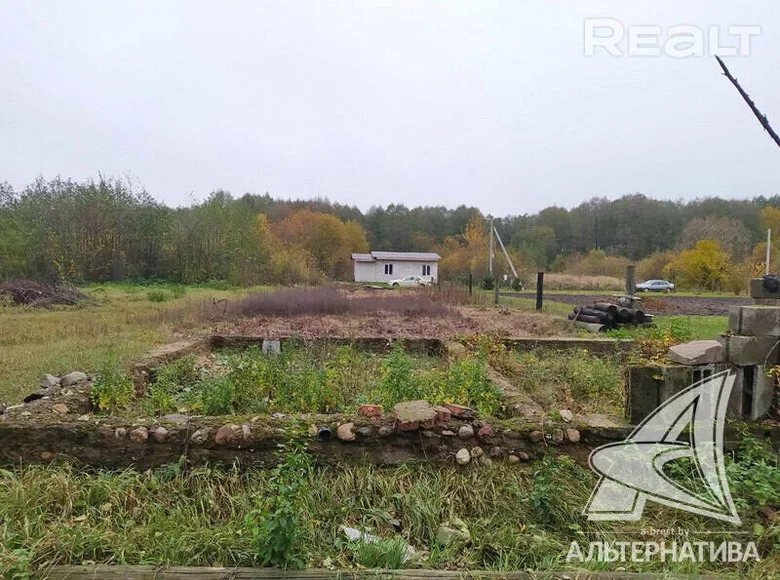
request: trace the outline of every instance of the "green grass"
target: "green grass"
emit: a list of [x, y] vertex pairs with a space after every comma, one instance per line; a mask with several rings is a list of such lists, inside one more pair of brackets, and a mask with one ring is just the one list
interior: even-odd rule
[[112, 362], [124, 365], [141, 357], [154, 346], [164, 342], [173, 331], [180, 332], [195, 328], [199, 324], [196, 317], [200, 304], [209, 297], [233, 297], [233, 292], [216, 291], [205, 288], [192, 288], [183, 293], [179, 290], [179, 297], [170, 289], [171, 299], [164, 303], [149, 302], [146, 295], [146, 287], [115, 284], [87, 287], [86, 292], [97, 300], [97, 304], [78, 307], [66, 307], [50, 310], [0, 306], [0, 401], [15, 403], [35, 389], [41, 375], [48, 373], [59, 375], [76, 370], [93, 372]]
[[211, 368], [194, 369], [194, 358], [185, 358], [161, 369], [140, 406], [150, 413], [163, 414], [184, 407], [198, 413], [213, 415], [240, 413], [316, 413], [355, 412], [359, 404], [381, 404], [388, 410], [401, 401], [423, 399], [436, 403], [448, 402], [472, 406], [486, 414], [495, 414], [502, 406], [502, 392], [488, 379], [485, 361], [477, 355], [451, 362], [436, 357], [409, 355], [398, 345], [389, 355], [379, 355], [361, 351], [350, 346], [317, 346], [287, 343], [280, 354], [264, 354], [257, 348], [219, 354]]
[[[753, 440], [727, 465], [732, 491], [743, 522], [740, 535], [707, 519], [648, 502], [640, 522], [589, 522], [581, 513], [596, 481], [594, 473], [566, 458], [551, 457], [519, 468], [500, 461], [488, 466], [471, 465], [463, 469], [419, 463], [383, 469], [366, 465], [316, 467], [295, 454], [272, 472], [202, 467], [185, 472], [176, 465], [150, 471], [86, 472], [67, 466], [29, 466], [0, 472], [0, 568], [9, 578], [52, 565], [89, 561], [127, 564], [210, 566], [254, 566], [271, 560], [278, 565], [348, 568], [359, 564], [398, 567], [399, 546], [406, 542], [424, 554], [419, 561], [402, 565], [435, 568], [514, 570], [563, 570], [570, 541], [645, 541], [639, 532], [644, 528], [684, 528], [690, 531], [689, 541], [756, 541], [762, 560], [761, 564], [628, 563], [619, 563], [628, 571], [695, 573], [717, 571], [757, 578], [777, 577], [780, 571], [780, 523], [767, 521], [761, 509], [780, 502], [779, 469], [771, 452]], [[461, 518], [470, 531], [473, 543], [441, 547], [434, 538], [439, 524]], [[376, 550], [361, 548], [346, 539], [339, 529], [342, 525], [356, 528], [383, 539]], [[584, 563], [577, 566], [613, 569], [616, 564]], [[273, 554], [269, 560], [269, 541], [273, 542]], [[284, 500], [276, 499], [283, 488]]]

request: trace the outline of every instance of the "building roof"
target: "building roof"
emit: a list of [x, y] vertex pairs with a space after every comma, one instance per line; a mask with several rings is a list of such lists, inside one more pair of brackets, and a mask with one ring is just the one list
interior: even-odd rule
[[352, 253], [352, 259], [357, 262], [368, 262], [376, 260], [415, 261], [420, 261], [424, 262], [437, 261], [441, 259], [440, 254], [429, 252], [383, 252], [370, 252], [369, 254], [361, 253]]

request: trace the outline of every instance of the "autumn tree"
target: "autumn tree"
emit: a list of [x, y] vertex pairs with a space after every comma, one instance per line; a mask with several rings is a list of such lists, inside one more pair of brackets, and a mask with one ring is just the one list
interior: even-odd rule
[[729, 260], [728, 256], [720, 247], [716, 240], [699, 240], [693, 249], [684, 250], [671, 262], [663, 269], [664, 277], [675, 280], [680, 286], [704, 289], [712, 291], [722, 289], [728, 280], [734, 266]]

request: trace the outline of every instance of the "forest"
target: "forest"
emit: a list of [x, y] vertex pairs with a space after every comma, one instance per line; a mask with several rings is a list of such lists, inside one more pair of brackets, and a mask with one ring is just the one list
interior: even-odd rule
[[[317, 283], [328, 280], [348, 280], [351, 276], [350, 253], [370, 250], [437, 251], [443, 256], [440, 275], [443, 280], [463, 280], [470, 274], [482, 278], [487, 268], [488, 221], [491, 217], [523, 277], [540, 270], [581, 275], [621, 276], [627, 263], [636, 263], [641, 278], [665, 277], [691, 288], [738, 291], [744, 284], [745, 276], [761, 269], [767, 227], [780, 234], [780, 196], [730, 200], [708, 197], [686, 202], [653, 199], [638, 193], [616, 199], [594, 198], [571, 209], [553, 206], [531, 215], [485, 216], [475, 207], [372, 207], [367, 211], [322, 199], [291, 201], [247, 193], [238, 197], [220, 189], [184, 207], [170, 208], [126, 180], [102, 176], [81, 182], [59, 178], [47, 180], [41, 177], [19, 191], [0, 181], [0, 280], [23, 278], [88, 283], [125, 280], [136, 281], [164, 280], [185, 283], [221, 281], [236, 285]], [[502, 260], [498, 261], [500, 274], [506, 270]]]

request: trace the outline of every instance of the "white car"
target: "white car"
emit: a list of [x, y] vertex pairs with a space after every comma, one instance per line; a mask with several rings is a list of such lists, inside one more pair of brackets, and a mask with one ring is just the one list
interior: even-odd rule
[[430, 281], [425, 279], [420, 276], [415, 276], [411, 275], [404, 278], [391, 281], [390, 284], [393, 287], [404, 287], [425, 286], [429, 285]]

